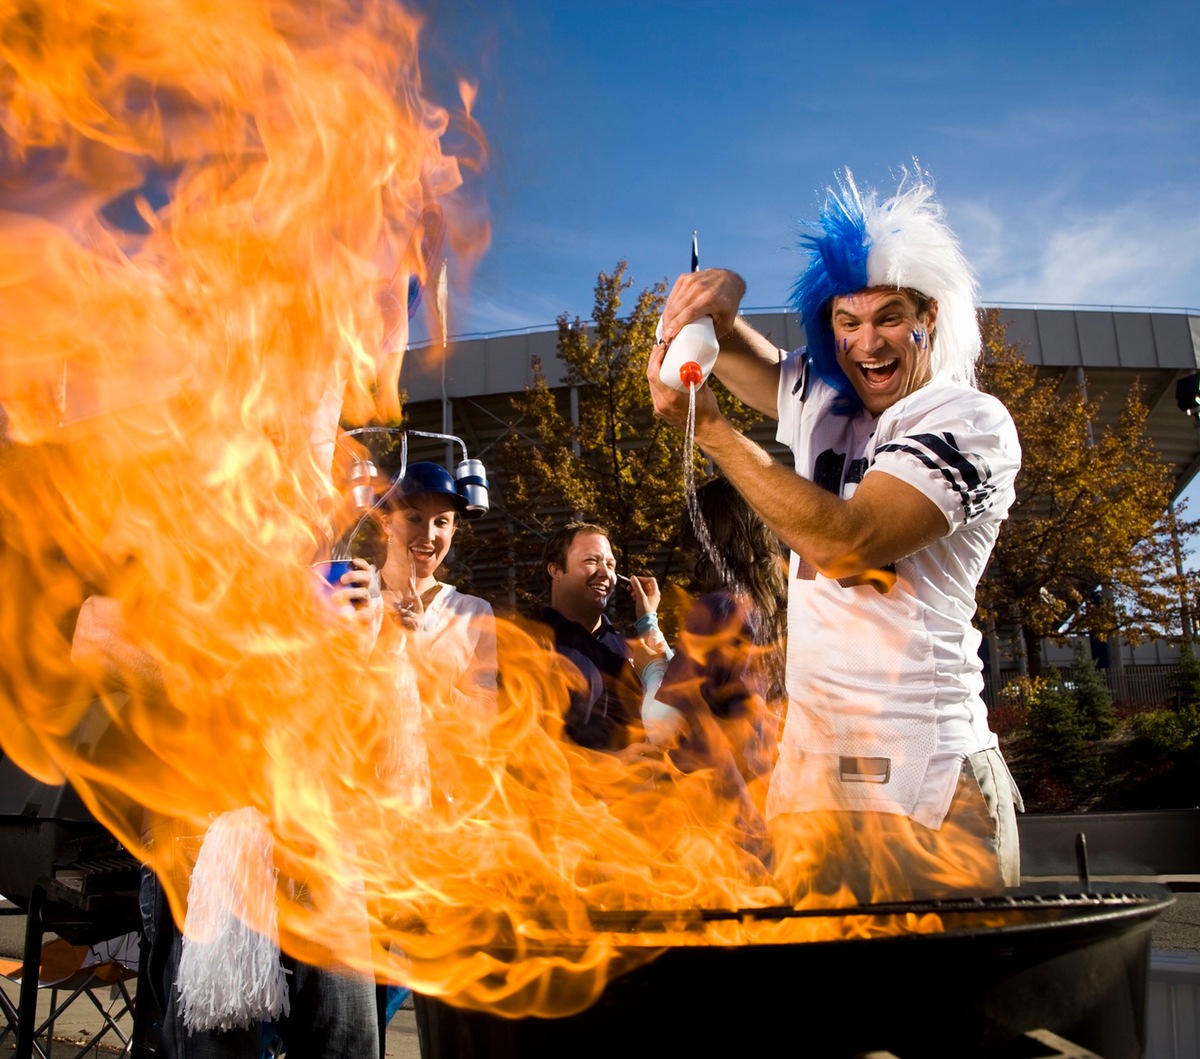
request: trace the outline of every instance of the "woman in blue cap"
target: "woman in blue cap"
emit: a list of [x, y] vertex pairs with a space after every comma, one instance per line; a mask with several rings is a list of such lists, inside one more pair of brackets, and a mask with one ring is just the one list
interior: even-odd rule
[[395, 485], [395, 501], [387, 517], [388, 551], [382, 574], [384, 602], [413, 634], [421, 667], [443, 688], [452, 688], [492, 717], [497, 712], [497, 662], [495, 622], [491, 604], [479, 597], [460, 592], [452, 585], [438, 580], [437, 575], [450, 550], [466, 503], [452, 475], [442, 466], [431, 461], [410, 464]]
[[[387, 533], [387, 557], [381, 571], [383, 604], [407, 631], [398, 643], [412, 667], [398, 664], [398, 736], [409, 751], [400, 751], [395, 766], [412, 804], [418, 806], [439, 796], [453, 798], [455, 762], [481, 744], [498, 712], [496, 627], [492, 606], [482, 598], [464, 593], [436, 576], [448, 554], [467, 504], [453, 476], [443, 466], [429, 461], [410, 464], [396, 482], [385, 522]], [[376, 996], [381, 1043], [385, 1040], [387, 1023], [410, 992], [406, 988], [380, 983]], [[413, 717], [406, 674], [415, 673], [419, 703]]]

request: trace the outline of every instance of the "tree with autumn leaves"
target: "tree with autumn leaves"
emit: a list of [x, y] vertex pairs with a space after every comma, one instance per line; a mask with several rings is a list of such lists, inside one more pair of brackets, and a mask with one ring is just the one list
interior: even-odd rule
[[[979, 589], [979, 621], [1026, 650], [1031, 672], [1037, 673], [1041, 639], [1086, 634], [1107, 640], [1117, 633], [1132, 641], [1155, 635], [1179, 636], [1181, 600], [1195, 598], [1195, 575], [1177, 571], [1176, 542], [1196, 532], [1197, 524], [1178, 520], [1171, 536], [1171, 471], [1153, 449], [1146, 427], [1147, 411], [1136, 385], [1128, 392], [1117, 423], [1099, 426], [1099, 395], [1040, 374], [1009, 341], [997, 309], [981, 313], [984, 352], [979, 367], [979, 385], [1010, 408], [1024, 449], [1016, 499]], [[554, 387], [535, 358], [533, 384], [513, 400], [515, 419], [500, 462], [507, 529], [475, 549], [508, 566], [525, 604], [541, 594], [540, 544], [562, 523], [578, 516], [608, 526], [622, 571], [653, 573], [662, 580], [687, 578], [674, 542], [680, 515], [685, 509], [684, 458], [690, 459], [699, 481], [710, 472], [699, 449], [685, 454], [683, 437], [654, 417], [644, 372], [666, 288], [660, 282], [625, 303], [632, 283], [623, 260], [611, 272], [598, 275], [590, 324], [564, 314], [558, 318], [558, 354], [564, 368], [563, 385]], [[719, 403], [742, 430], [762, 420], [716, 384]]]
[[[568, 520], [580, 518], [606, 526], [622, 573], [652, 573], [662, 581], [685, 579], [686, 570], [675, 546], [676, 531], [686, 504], [684, 485], [685, 460], [691, 460], [698, 483], [711, 476], [699, 451], [686, 452], [682, 435], [654, 416], [645, 372], [665, 294], [665, 284], [660, 282], [627, 300], [633, 282], [622, 259], [610, 273], [599, 273], [590, 323], [564, 314], [558, 317], [558, 355], [564, 369], [563, 385], [553, 387], [536, 357], [533, 363], [534, 382], [513, 400], [515, 418], [494, 478], [501, 479], [506, 528], [490, 546], [513, 572], [519, 597], [528, 605], [541, 593], [544, 580], [539, 560], [543, 541]], [[742, 430], [762, 419], [718, 386], [718, 402]]]
[[1024, 461], [1016, 483], [1017, 496], [978, 591], [979, 621], [1016, 634], [1017, 646], [1024, 646], [1031, 671], [1037, 673], [1040, 640], [1086, 633], [1108, 641], [1116, 633], [1134, 642], [1152, 635], [1175, 635], [1180, 626], [1180, 599], [1194, 597], [1193, 576], [1177, 572], [1175, 543], [1196, 531], [1196, 523], [1176, 522], [1168, 507], [1173, 481], [1170, 469], [1153, 448], [1146, 426], [1148, 412], [1137, 386], [1130, 388], [1117, 421], [1102, 429], [1098, 426], [1099, 397], [1072, 383], [1042, 376], [1007, 339], [998, 309], [981, 314], [984, 350], [979, 369], [979, 386], [997, 397], [1010, 409], [1020, 436]]

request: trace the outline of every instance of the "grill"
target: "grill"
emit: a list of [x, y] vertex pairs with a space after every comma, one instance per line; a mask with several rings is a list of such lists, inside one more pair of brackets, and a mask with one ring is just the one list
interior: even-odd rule
[[36, 781], [7, 758], [0, 758], [0, 892], [23, 912], [33, 912], [47, 919], [47, 929], [60, 934], [73, 944], [90, 944], [136, 930], [138, 923], [139, 864], [93, 816], [70, 786], [50, 786]]
[[[1052, 891], [1029, 887], [996, 898], [914, 902], [831, 911], [776, 909], [694, 913], [698, 919], [934, 915], [943, 920], [944, 932], [777, 945], [679, 946], [609, 983], [597, 1003], [581, 1013], [557, 1019], [513, 1019], [456, 1008], [437, 999], [419, 998], [417, 1018], [423, 1057], [441, 1059], [493, 1056], [547, 1057], [567, 1055], [602, 1059], [765, 1052], [782, 1039], [785, 1054], [846, 1059], [877, 1053], [908, 1059], [990, 1057], [994, 1059], [1079, 1054], [1036, 1043], [1038, 1037], [1055, 1038], [1108, 1059], [1140, 1059], [1145, 1050], [1145, 1012], [1152, 921], [1174, 900], [1165, 888], [1106, 886], [1102, 891], [1081, 887]], [[654, 916], [612, 915], [600, 918], [605, 930], [653, 929]]]
[[[40, 960], [44, 934], [53, 932], [75, 945], [87, 945], [140, 930], [138, 891], [140, 865], [88, 811], [69, 787], [52, 787], [36, 782], [6, 758], [0, 762], [0, 891], [26, 919], [22, 979], [18, 1004], [17, 1058], [32, 1055]], [[135, 1055], [143, 1054], [144, 1026], [135, 1007], [134, 1021]]]

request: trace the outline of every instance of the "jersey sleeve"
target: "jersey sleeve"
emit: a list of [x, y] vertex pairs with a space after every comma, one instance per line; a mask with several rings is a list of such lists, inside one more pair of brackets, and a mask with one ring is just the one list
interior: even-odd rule
[[807, 381], [808, 366], [807, 362], [806, 347], [801, 347], [789, 354], [781, 350], [782, 358], [780, 366], [779, 388], [777, 395], [777, 427], [776, 440], [785, 445], [790, 445], [795, 428], [795, 418], [800, 415], [802, 400], [802, 392]]
[[897, 408], [876, 446], [871, 470], [880, 470], [911, 485], [936, 504], [946, 517], [950, 533], [967, 525], [1004, 519], [1015, 497], [1014, 487], [1021, 460], [1020, 445], [1012, 418], [1001, 403], [989, 395], [959, 387], [923, 392]]

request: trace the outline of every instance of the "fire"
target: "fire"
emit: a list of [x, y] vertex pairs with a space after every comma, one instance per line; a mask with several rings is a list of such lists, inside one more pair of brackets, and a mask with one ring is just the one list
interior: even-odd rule
[[[468, 84], [455, 117], [425, 97], [418, 60], [419, 20], [392, 1], [231, 4], [30, 0], [0, 8], [0, 170], [5, 206], [0, 216], [1, 567], [6, 587], [0, 625], [8, 656], [0, 685], [0, 742], [24, 769], [49, 783], [68, 779], [115, 834], [160, 873], [181, 922], [199, 839], [215, 815], [254, 806], [268, 820], [278, 875], [278, 931], [284, 947], [309, 960], [336, 958], [466, 1004], [515, 1014], [575, 1012], [596, 998], [608, 977], [670, 944], [747, 943], [935, 928], [929, 921], [879, 924], [870, 917], [777, 921], [734, 915], [708, 922], [696, 911], [765, 908], [794, 900], [844, 908], [848, 894], [786, 895], [742, 839], [737, 810], [705, 769], [684, 773], [665, 756], [630, 764], [564, 744], [557, 728], [571, 674], [520, 626], [499, 623], [506, 694], [499, 719], [481, 718], [437, 691], [417, 698], [415, 678], [438, 660], [408, 658], [388, 628], [378, 643], [332, 611], [312, 572], [338, 510], [336, 415], [354, 422], [394, 418], [410, 281], [425, 283], [442, 242], [466, 263], [486, 247], [488, 227], [461, 184], [485, 157]], [[78, 620], [105, 608], [131, 649], [115, 675], [71, 649]], [[614, 927], [606, 913], [634, 916]]]

